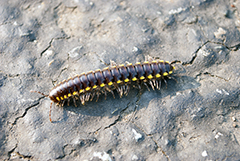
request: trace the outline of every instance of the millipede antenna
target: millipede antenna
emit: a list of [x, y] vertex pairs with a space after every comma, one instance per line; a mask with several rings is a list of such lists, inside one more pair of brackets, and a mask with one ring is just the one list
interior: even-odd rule
[[49, 97], [49, 95], [47, 95], [39, 91], [35, 91], [31, 90], [30, 92], [34, 93], [32, 92], [37, 93], [38, 93], [46, 97]]

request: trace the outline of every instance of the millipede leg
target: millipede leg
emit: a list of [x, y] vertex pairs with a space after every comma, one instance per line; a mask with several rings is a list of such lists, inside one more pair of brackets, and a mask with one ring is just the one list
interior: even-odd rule
[[154, 89], [156, 86], [156, 80], [155, 79], [151, 81], [153, 81]]
[[145, 56], [145, 61], [148, 61], [148, 56]]
[[110, 60], [110, 66], [117, 66], [117, 63], [114, 61]]
[[63, 107], [66, 101], [65, 98], [61, 104], [61, 107]]
[[167, 88], [167, 81], [164, 79], [163, 79], [166, 85], [166, 90]]
[[74, 106], [77, 107], [76, 100], [74, 96], [73, 98]]
[[154, 58], [148, 55], [148, 61], [151, 62], [155, 59]]
[[105, 99], [105, 101], [107, 97], [107, 93], [106, 89], [104, 91]]
[[117, 88], [116, 89], [121, 99], [120, 93], [120, 90], [119, 87]]
[[161, 88], [161, 80], [158, 80], [158, 90], [162, 89]]
[[125, 96], [127, 96], [129, 92], [129, 88], [130, 90], [129, 85], [125, 85], [125, 91], [124, 92]]
[[130, 85], [127, 85], [127, 95], [130, 91]]
[[50, 107], [49, 114], [49, 118], [50, 122], [52, 122], [51, 115], [51, 110], [53, 102], [51, 102]]
[[150, 90], [147, 84], [146, 83], [145, 81], [144, 84], [147, 88], [149, 92]]
[[155, 89], [154, 84], [156, 83], [152, 83], [154, 82], [150, 80], [149, 83], [154, 91]]
[[85, 97], [85, 100], [86, 102], [89, 101], [90, 97], [91, 94], [89, 93], [87, 93]]
[[138, 89], [141, 90], [141, 86], [138, 82]]
[[148, 55], [146, 56], [145, 57], [145, 61], [147, 61], [151, 62], [155, 59], [154, 58]]
[[80, 94], [80, 99], [83, 106], [85, 103], [84, 95], [85, 96], [83, 93], [81, 96]]
[[121, 86], [121, 98], [123, 96], [124, 90], [124, 86]]
[[118, 92], [120, 96], [120, 98], [121, 98], [123, 94], [123, 86], [121, 86], [118, 88]]
[[95, 96], [95, 92], [94, 92], [90, 95], [92, 96], [90, 100], [91, 102]]
[[116, 89], [121, 99], [120, 87], [116, 87]]
[[111, 88], [106, 87], [106, 89], [107, 91], [112, 93], [114, 100], [115, 98], [115, 94], [114, 96], [113, 90], [109, 89]]
[[114, 100], [115, 98], [115, 96], [113, 91], [111, 90], [110, 92], [112, 93]]
[[177, 79], [173, 77], [169, 76], [167, 77], [170, 79], [174, 79], [173, 80], [177, 82], [175, 83], [178, 83]]
[[67, 104], [69, 107], [70, 99], [71, 98], [68, 98], [67, 100]]
[[98, 101], [100, 93], [99, 95], [99, 91], [96, 93], [97, 95], [96, 103]]
[[124, 84], [122, 87], [122, 95], [125, 94], [126, 86]]

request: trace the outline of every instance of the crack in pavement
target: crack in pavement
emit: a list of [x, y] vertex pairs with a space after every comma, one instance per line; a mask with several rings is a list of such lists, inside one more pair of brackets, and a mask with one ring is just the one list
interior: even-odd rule
[[[144, 130], [134, 123], [133, 124], [140, 130], [148, 137], [152, 140], [153, 140], [154, 144], [155, 143], [157, 147], [157, 149], [159, 149], [162, 153], [167, 159], [168, 160], [170, 161], [170, 158], [169, 157], [163, 149], [158, 145], [156, 140], [152, 139], [154, 138], [152, 136], [155, 134], [147, 134], [145, 130]], [[157, 151], [158, 153], [158, 150], [156, 150]]]
[[109, 128], [113, 126], [119, 121], [120, 121], [122, 117], [121, 116], [120, 114], [117, 119], [112, 123], [109, 125], [105, 127], [104, 126], [104, 130]]
[[[64, 71], [68, 69], [69, 68], [65, 67], [62, 69], [61, 70], [58, 76], [57, 75], [57, 80], [52, 80], [52, 85], [55, 86], [58, 84], [55, 84], [58, 80], [60, 76]], [[63, 81], [59, 81], [59, 83], [61, 82]]]
[[59, 37], [53, 38], [51, 39], [48, 46], [40, 53], [40, 57], [42, 57], [43, 54], [52, 46], [52, 42], [55, 40], [64, 39], [68, 39], [72, 37], [70, 36], [61, 36], [63, 37]]
[[228, 49], [232, 51], [236, 51], [239, 50], [240, 46], [240, 42], [239, 44], [229, 47], [227, 47]]
[[104, 130], [109, 128], [115, 125], [116, 124], [118, 124], [116, 123], [122, 120], [122, 116], [123, 112], [127, 110], [128, 109], [131, 102], [129, 102], [125, 108], [121, 110], [119, 115], [117, 119], [111, 124], [105, 127], [104, 126]]
[[187, 62], [182, 62], [183, 67], [185, 65], [186, 66], [194, 63], [195, 59], [197, 58], [197, 54], [200, 49], [202, 49], [202, 47], [203, 47], [208, 43], [211, 41], [207, 41], [203, 44], [192, 54], [193, 56], [191, 60]]
[[17, 147], [18, 145], [17, 143], [14, 148], [9, 151], [8, 152], [8, 160], [12, 159], [11, 158], [11, 155]]
[[[134, 112], [133, 110], [133, 115], [129, 120], [128, 123], [134, 118], [132, 117], [136, 117], [135, 116], [137, 112], [136, 111], [139, 106], [139, 102], [141, 98], [142, 92], [141, 94], [141, 89], [140, 89], [137, 95], [137, 99], [138, 98], [135, 103]], [[126, 127], [128, 125], [127, 123]]]
[[[229, 50], [231, 51], [235, 51], [239, 50], [240, 46], [240, 44], [234, 45], [236, 46], [229, 47], [223, 43], [219, 42], [215, 42], [208, 40], [203, 44], [192, 54], [193, 56], [191, 60], [186, 62], [182, 62], [183, 67], [184, 66], [190, 65], [193, 64], [198, 55], [198, 51], [203, 48], [203, 47], [209, 43], [217, 44], [221, 45], [225, 47]], [[181, 61], [176, 60], [171, 63], [174, 63], [181, 62]]]
[[208, 72], [201, 73], [201, 72], [195, 76], [195, 79], [200, 76], [203, 75], [209, 75], [209, 76], [218, 78], [223, 80], [227, 82], [230, 81], [230, 77], [229, 79], [226, 79], [217, 75], [214, 75]]
[[30, 155], [28, 155], [30, 156], [21, 154], [18, 152], [15, 153], [19, 156], [20, 156], [20, 158], [25, 160], [26, 159], [31, 160], [29, 159], [33, 159], [34, 158]]
[[212, 77], [216, 77], [217, 78], [222, 79], [227, 82], [231, 79], [228, 80], [217, 75], [214, 75], [208, 72], [206, 72], [202, 74], [207, 75], [208, 75]]
[[[117, 119], [115, 119], [113, 123], [112, 123], [107, 126], [106, 126], [103, 128], [104, 130], [109, 128], [113, 126], [118, 123], [118, 122], [122, 120], [123, 117], [122, 116], [123, 112], [127, 110], [128, 109], [130, 104], [132, 103], [130, 101], [125, 108], [121, 110], [119, 115]], [[92, 133], [94, 133], [100, 130], [101, 128], [101, 127], [94, 132]], [[135, 112], [136, 109], [136, 105], [134, 110]], [[138, 99], [136, 102], [137, 102], [140, 100]]]
[[[110, 67], [110, 64], [106, 63], [102, 58], [101, 60], [101, 56], [97, 53], [94, 54], [98, 57], [98, 59], [99, 61], [108, 67]], [[111, 60], [110, 61], [111, 63]]]
[[33, 107], [38, 105], [40, 100], [45, 97], [40, 97], [35, 104], [32, 105], [26, 108], [24, 112], [21, 116], [19, 116], [16, 118], [15, 119], [13, 123], [11, 123], [12, 127], [11, 126], [10, 131], [12, 129], [15, 124], [16, 126], [16, 124], [18, 120], [18, 119], [22, 118], [27, 114], [28, 110], [29, 110]]
[[157, 147], [157, 151], [156, 149], [157, 153], [159, 149], [165, 157], [166, 157], [168, 161], [170, 161], [170, 159], [168, 155], [166, 153], [158, 144], [156, 140], [154, 140], [151, 136], [152, 141], [153, 140]]
[[50, 41], [48, 46], [40, 53], [40, 57], [42, 57], [42, 56], [51, 46], [54, 39], [53, 37]]

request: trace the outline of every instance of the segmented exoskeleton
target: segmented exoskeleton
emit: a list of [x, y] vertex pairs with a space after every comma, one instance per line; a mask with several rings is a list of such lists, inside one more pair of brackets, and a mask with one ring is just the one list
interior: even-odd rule
[[111, 66], [107, 67], [102, 70], [99, 69], [78, 75], [75, 76], [61, 82], [55, 86], [50, 90], [49, 95], [46, 95], [40, 92], [36, 91], [31, 92], [36, 92], [50, 98], [52, 102], [50, 106], [49, 118], [52, 123], [51, 114], [51, 109], [53, 101], [58, 105], [63, 106], [67, 100], [69, 106], [70, 98], [72, 98], [74, 104], [76, 107], [76, 100], [79, 99], [83, 105], [88, 101], [92, 101], [95, 95], [97, 96], [96, 102], [98, 99], [100, 94], [104, 93], [106, 99], [107, 92], [111, 92], [115, 99], [114, 92], [115, 89], [119, 94], [120, 97], [128, 94], [130, 89], [130, 85], [135, 84], [141, 89], [141, 84], [145, 84], [147, 88], [149, 83], [153, 90], [156, 89], [160, 90], [162, 79], [166, 84], [166, 78], [171, 78], [170, 76], [175, 68], [167, 61], [159, 60], [155, 60], [150, 57], [146, 57], [145, 62], [142, 63], [138, 62], [133, 65], [132, 63], [122, 64], [118, 65], [111, 61]]

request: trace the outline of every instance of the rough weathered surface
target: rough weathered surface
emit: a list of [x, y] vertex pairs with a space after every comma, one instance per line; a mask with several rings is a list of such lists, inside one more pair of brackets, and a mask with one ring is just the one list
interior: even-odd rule
[[[238, 160], [240, 156], [240, 134], [239, 130], [240, 110], [239, 100], [240, 88], [240, 15], [239, 11], [240, 2], [232, 0], [181, 0], [177, 1], [155, 0], [108, 1], [100, 0], [74, 0], [66, 2], [61, 0], [41, 1], [1, 0], [0, 5], [0, 148], [0, 160], [18, 160], [22, 158], [28, 160], [193, 160]], [[135, 63], [136, 59], [143, 61], [146, 55], [171, 61], [175, 61], [177, 81], [171, 80], [158, 91], [148, 91], [144, 88], [141, 92], [133, 88], [127, 97], [113, 99], [110, 93], [106, 101], [102, 95], [99, 102], [88, 102], [85, 106], [53, 107], [52, 115], [53, 123], [49, 122], [48, 116], [50, 100], [29, 90], [37, 90], [46, 93], [58, 82], [80, 73], [108, 66], [111, 59], [120, 64], [126, 61]]]

